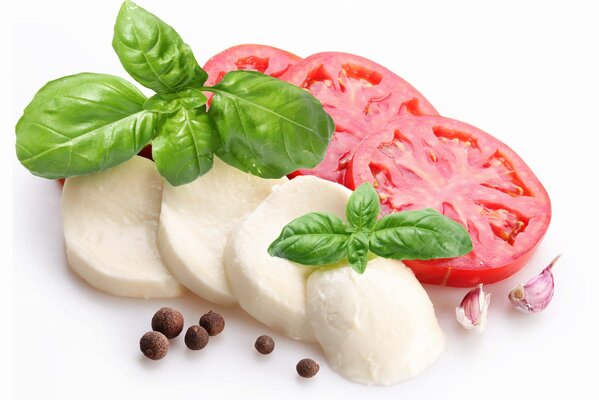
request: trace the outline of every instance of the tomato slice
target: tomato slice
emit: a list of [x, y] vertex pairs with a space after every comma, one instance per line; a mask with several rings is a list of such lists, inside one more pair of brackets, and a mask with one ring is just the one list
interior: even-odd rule
[[383, 214], [404, 210], [431, 207], [467, 227], [475, 249], [465, 256], [449, 259], [404, 262], [414, 271], [420, 282], [452, 286], [469, 287], [481, 283], [491, 283], [507, 278], [523, 267], [547, 230], [551, 217], [550, 200], [543, 186], [531, 170], [515, 152], [496, 138], [470, 125], [444, 117], [432, 116], [426, 117], [399, 118], [378, 133], [364, 139], [357, 148], [349, 167], [345, 183], [352, 189], [364, 182], [371, 182], [379, 193]]
[[290, 66], [301, 60], [300, 57], [291, 53], [271, 46], [252, 44], [245, 44], [232, 47], [217, 54], [208, 60], [203, 68], [209, 75], [206, 85], [211, 86], [220, 81], [225, 74], [230, 71], [241, 70], [248, 70], [257, 71], [275, 77], [279, 77], [287, 71]]
[[337, 52], [325, 52], [312, 55], [291, 67], [280, 79], [284, 80], [308, 90], [321, 101], [325, 109], [335, 121], [336, 129], [324, 159], [315, 169], [301, 170], [294, 174], [309, 174], [340, 183], [344, 182], [346, 168], [355, 148], [362, 138], [379, 130], [391, 120], [401, 116], [424, 115], [439, 115], [433, 106], [414, 88], [407, 82], [384, 67], [365, 58], [350, 54]]

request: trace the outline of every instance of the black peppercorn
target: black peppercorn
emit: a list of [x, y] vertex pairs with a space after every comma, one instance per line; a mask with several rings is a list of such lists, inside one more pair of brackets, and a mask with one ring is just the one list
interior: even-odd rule
[[153, 330], [163, 333], [169, 340], [177, 336], [182, 332], [184, 324], [184, 319], [181, 313], [173, 308], [163, 307], [155, 313], [152, 319], [151, 324]]
[[158, 360], [162, 358], [167, 354], [169, 347], [169, 342], [166, 336], [159, 332], [152, 331], [144, 334], [140, 340], [140, 349], [145, 356], [153, 360]]
[[255, 343], [255, 347], [258, 352], [262, 354], [270, 354], [274, 349], [275, 345], [274, 341], [270, 336], [266, 335], [262, 335], [257, 338]]
[[218, 334], [224, 330], [225, 322], [222, 316], [216, 312], [210, 311], [209, 313], [205, 314], [200, 318], [199, 325], [205, 329], [210, 336], [214, 336]]
[[209, 336], [206, 330], [202, 327], [198, 325], [193, 325], [188, 328], [184, 340], [187, 347], [192, 350], [198, 350], [203, 349], [207, 345], [209, 340]]
[[314, 376], [318, 373], [319, 369], [319, 364], [315, 361], [311, 359], [301, 359], [296, 366], [296, 370], [298, 374], [302, 377], [306, 378], [310, 378]]

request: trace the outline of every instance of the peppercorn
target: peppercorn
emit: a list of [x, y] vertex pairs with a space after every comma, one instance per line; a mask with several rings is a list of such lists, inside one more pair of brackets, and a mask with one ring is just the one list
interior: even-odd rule
[[301, 359], [296, 366], [296, 370], [299, 375], [304, 378], [310, 378], [314, 376], [318, 373], [319, 369], [319, 364], [315, 361], [311, 359]]
[[209, 336], [206, 330], [202, 327], [198, 325], [193, 325], [188, 328], [184, 340], [187, 347], [192, 350], [201, 350], [207, 345], [209, 340]]
[[153, 332], [148, 332], [143, 335], [140, 340], [140, 349], [145, 356], [153, 360], [158, 360], [162, 358], [167, 354], [169, 347], [169, 341], [165, 335], [159, 332], [151, 331]]
[[262, 354], [270, 354], [274, 349], [275, 345], [274, 341], [270, 336], [266, 335], [262, 335], [257, 338], [255, 343], [255, 347], [258, 352]]
[[225, 322], [222, 316], [216, 312], [210, 311], [209, 313], [205, 314], [200, 318], [199, 325], [205, 329], [210, 336], [214, 336], [218, 334], [224, 330]]
[[169, 340], [177, 336], [182, 332], [184, 325], [184, 319], [181, 313], [173, 308], [163, 307], [155, 313], [152, 319], [151, 324], [153, 330], [163, 333]]

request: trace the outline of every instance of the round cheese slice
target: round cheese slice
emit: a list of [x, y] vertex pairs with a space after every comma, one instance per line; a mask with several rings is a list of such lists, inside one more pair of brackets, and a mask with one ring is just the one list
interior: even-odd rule
[[68, 262], [72, 269], [91, 285], [105, 292], [119, 296], [142, 298], [170, 298], [180, 296], [185, 289], [168, 271], [162, 262], [156, 246], [156, 236], [161, 203], [162, 181], [152, 161], [137, 156], [126, 162], [100, 173], [67, 179], [63, 189], [61, 210]]
[[174, 187], [165, 182], [162, 197], [162, 206], [158, 236], [158, 247], [164, 262], [173, 275], [184, 285], [197, 295], [213, 303], [224, 305], [231, 305], [237, 302], [228, 285], [223, 260], [223, 254], [230, 232], [237, 227], [239, 222], [270, 194], [273, 186], [286, 182], [288, 178], [276, 179], [263, 179], [240, 171], [215, 158], [213, 166], [209, 172], [188, 184]]
[[281, 258], [271, 257], [267, 252], [268, 247], [279, 235], [283, 227], [294, 219], [310, 212], [320, 211], [332, 213], [344, 218], [345, 206], [351, 191], [341, 185], [310, 176], [300, 176], [274, 188], [272, 193], [243, 221], [231, 235], [225, 254], [225, 261], [227, 276], [232, 289], [241, 307], [257, 320], [274, 329], [282, 332], [293, 339], [313, 341], [314, 337], [307, 317], [306, 306], [306, 282], [308, 275], [315, 269], [308, 266], [303, 266]]
[[432, 303], [423, 287], [416, 279], [412, 271], [398, 261], [376, 258], [369, 262], [364, 274], [360, 275], [349, 266], [329, 269], [319, 269], [310, 275], [307, 284], [308, 317], [316, 337], [323, 349], [333, 369], [352, 381], [364, 384], [389, 385], [412, 377], [423, 371], [438, 358], [444, 347], [444, 337], [436, 319]]

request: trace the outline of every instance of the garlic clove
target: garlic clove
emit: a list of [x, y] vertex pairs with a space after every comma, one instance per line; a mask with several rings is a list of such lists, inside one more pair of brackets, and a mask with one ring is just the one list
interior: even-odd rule
[[554, 278], [552, 272], [553, 266], [560, 256], [558, 254], [552, 261], [540, 274], [523, 283], [518, 285], [511, 290], [508, 297], [512, 304], [521, 312], [528, 313], [539, 312], [546, 308], [552, 299], [554, 291]]
[[465, 329], [469, 330], [473, 329], [481, 334], [486, 328], [488, 316], [488, 307], [490, 303], [490, 293], [484, 292], [482, 283], [477, 286], [477, 287], [468, 292], [457, 308], [456, 306], [456, 319]]

